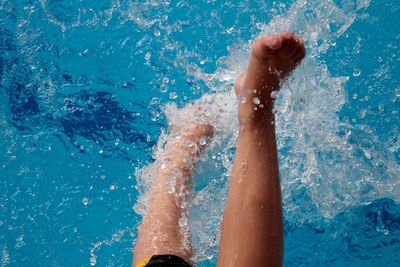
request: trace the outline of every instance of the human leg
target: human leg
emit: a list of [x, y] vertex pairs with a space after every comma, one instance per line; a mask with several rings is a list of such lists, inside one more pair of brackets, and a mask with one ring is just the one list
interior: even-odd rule
[[224, 213], [218, 262], [218, 267], [233, 266], [269, 266], [274, 267], [282, 265], [283, 251], [283, 233], [281, 196], [276, 143], [275, 135], [272, 92], [278, 90], [281, 83], [304, 57], [305, 53], [303, 41], [293, 33], [284, 33], [276, 36], [265, 36], [256, 41], [253, 45], [248, 67], [246, 73], [237, 80], [235, 87], [239, 102], [238, 119], [240, 128], [235, 159], [229, 184], [228, 198]]
[[213, 134], [213, 130], [212, 126], [203, 124], [189, 124], [184, 127], [174, 130], [169, 139], [160, 158], [157, 158], [155, 163], [157, 167], [156, 173], [149, 196], [148, 206], [142, 222], [139, 228], [139, 232], [134, 251], [133, 267], [140, 262], [154, 255], [175, 255], [180, 257], [190, 263], [192, 253], [190, 239], [187, 235], [187, 230], [180, 226], [179, 221], [186, 216], [186, 197], [189, 191], [189, 180], [193, 166], [199, 153], [204, 149], [206, 142], [201, 141], [210, 138]]

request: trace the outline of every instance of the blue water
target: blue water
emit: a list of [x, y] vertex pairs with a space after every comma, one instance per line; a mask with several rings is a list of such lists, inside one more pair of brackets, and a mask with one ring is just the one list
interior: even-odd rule
[[[400, 119], [400, 80], [399, 47], [400, 3], [388, 0], [296, 1], [161, 1], [155, 0], [133, 1], [116, 0], [92, 1], [10, 1], [0, 0], [0, 7], [0, 254], [0, 266], [129, 266], [132, 256], [131, 249], [135, 240], [140, 217], [137, 205], [143, 190], [139, 177], [143, 168], [153, 161], [154, 149], [160, 133], [168, 127], [164, 107], [168, 103], [175, 103], [180, 107], [206, 94], [222, 93], [224, 102], [234, 105], [229, 96], [234, 75], [245, 63], [247, 44], [258, 35], [281, 29], [295, 30], [305, 36], [308, 57], [278, 99], [277, 129], [285, 216], [285, 266], [400, 266]], [[230, 144], [225, 150], [211, 149], [212, 163], [203, 162], [199, 176], [211, 177], [199, 182], [194, 200], [193, 227], [198, 266], [215, 266], [219, 223], [234, 146], [228, 130], [224, 129], [216, 139]], [[200, 201], [200, 196], [208, 197], [209, 201]]]

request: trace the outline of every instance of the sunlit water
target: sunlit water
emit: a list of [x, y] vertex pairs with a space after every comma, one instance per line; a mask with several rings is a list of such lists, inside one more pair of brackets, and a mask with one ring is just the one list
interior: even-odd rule
[[400, 5], [394, 1], [363, 0], [321, 1], [170, 1], [148, 0], [139, 2], [125, 1], [4, 1], [0, 2], [0, 73], [1, 77], [0, 106], [0, 184], [0, 266], [126, 266], [130, 264], [140, 216], [145, 208], [145, 197], [151, 177], [151, 164], [168, 130], [168, 122], [180, 123], [183, 115], [177, 109], [187, 105], [185, 111], [200, 108], [208, 111], [201, 115], [216, 126], [216, 137], [198, 164], [193, 180], [195, 192], [188, 204], [190, 208], [189, 224], [192, 230], [198, 266], [215, 266], [217, 255], [221, 215], [226, 198], [226, 188], [234, 153], [236, 132], [235, 119], [236, 100], [232, 91], [233, 79], [245, 68], [251, 40], [263, 34], [293, 29], [306, 39], [307, 57], [282, 89], [276, 101], [278, 142], [285, 217], [285, 266], [400, 266], [400, 141], [399, 137], [400, 87], [399, 45]]

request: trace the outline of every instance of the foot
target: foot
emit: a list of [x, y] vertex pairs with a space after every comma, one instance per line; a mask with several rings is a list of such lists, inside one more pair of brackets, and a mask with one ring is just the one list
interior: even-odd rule
[[209, 143], [214, 134], [214, 127], [210, 125], [206, 124], [194, 123], [189, 123], [181, 127], [176, 126], [172, 127], [170, 139], [168, 140], [165, 148], [165, 152], [171, 160], [173, 160], [176, 164], [191, 165], [195, 162], [197, 157], [205, 148]]
[[248, 125], [260, 123], [260, 119], [266, 119], [273, 120], [272, 110], [274, 98], [282, 83], [290, 74], [305, 56], [305, 52], [304, 41], [298, 36], [290, 32], [286, 32], [279, 35], [272, 35], [264, 36], [254, 42], [252, 46], [250, 59], [246, 73], [240, 75], [235, 84], [235, 90], [238, 97], [239, 105], [239, 121], [241, 125], [248, 124]]

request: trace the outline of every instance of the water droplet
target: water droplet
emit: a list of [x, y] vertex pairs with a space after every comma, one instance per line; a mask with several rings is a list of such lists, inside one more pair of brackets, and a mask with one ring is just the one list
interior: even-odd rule
[[85, 196], [82, 200], [82, 204], [86, 206], [87, 204], [88, 206], [89, 201], [90, 200], [86, 197]]
[[186, 227], [187, 225], [187, 218], [185, 216], [181, 216], [183, 217], [180, 217], [178, 223], [181, 228]]
[[150, 101], [151, 106], [152, 105], [155, 105], [160, 103], [159, 99], [157, 97], [153, 97]]
[[199, 144], [203, 146], [207, 144], [207, 138], [205, 137], [201, 137], [199, 141]]
[[361, 118], [361, 119], [365, 117], [366, 115], [367, 110], [366, 109], [362, 109], [359, 113], [359, 118]]
[[357, 69], [355, 69], [353, 73], [353, 76], [356, 77], [360, 76], [361, 72], [361, 70]]
[[182, 160], [184, 163], [190, 162], [189, 161], [189, 156], [187, 155], [183, 155]]
[[388, 235], [389, 231], [386, 229], [383, 230], [384, 235]]
[[145, 58], [147, 61], [150, 60], [151, 56], [151, 54], [152, 53], [148, 52], [145, 54]]
[[95, 266], [96, 264], [96, 258], [94, 257], [90, 257], [90, 264], [91, 266]]
[[262, 102], [261, 101], [258, 97], [254, 97], [253, 99], [253, 103], [256, 105], [258, 105]]
[[270, 96], [272, 99], [276, 99], [278, 92], [277, 90], [273, 90], [270, 95]]
[[372, 157], [369, 151], [365, 150], [363, 151], [364, 153], [364, 155], [369, 161]]
[[244, 96], [240, 96], [240, 102], [243, 104], [247, 102], [247, 98]]
[[169, 78], [167, 77], [163, 77], [162, 79], [162, 83], [167, 84], [165, 83], [169, 83]]
[[229, 28], [225, 31], [229, 34], [231, 34], [233, 32], [234, 28], [232, 26], [231, 28]]
[[175, 193], [176, 189], [175, 191], [176, 185], [176, 177], [170, 177], [169, 181], [167, 185], [167, 189], [168, 193], [172, 194]]
[[397, 88], [395, 91], [395, 93], [396, 97], [400, 97], [400, 88]]
[[193, 142], [189, 142], [188, 144], [188, 148], [194, 148], [195, 147], [195, 143]]
[[177, 97], [177, 93], [175, 92], [170, 92], [169, 97], [171, 99], [176, 99]]
[[168, 86], [164, 84], [162, 86], [161, 84], [160, 91], [160, 92], [164, 93], [168, 91]]

